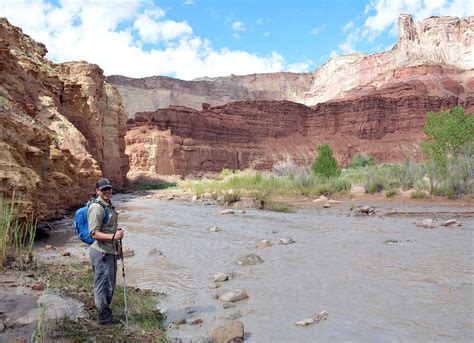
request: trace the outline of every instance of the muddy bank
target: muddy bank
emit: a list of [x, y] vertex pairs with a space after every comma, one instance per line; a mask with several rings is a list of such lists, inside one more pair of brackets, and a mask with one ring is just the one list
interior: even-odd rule
[[[421, 202], [400, 203], [392, 201], [344, 200], [326, 209], [309, 199], [294, 213], [275, 213], [248, 208], [224, 215], [220, 206], [190, 201], [156, 199], [152, 196], [121, 195], [117, 201], [121, 224], [127, 231], [126, 243], [134, 250], [135, 256], [126, 259], [127, 283], [167, 294], [159, 303], [168, 317], [168, 336], [185, 339], [204, 340], [214, 327], [231, 319], [239, 319], [244, 325], [246, 342], [363, 341], [424, 341], [428, 340], [467, 341], [474, 339], [470, 320], [472, 316], [474, 284], [472, 247], [474, 222], [472, 216], [459, 217], [462, 226], [446, 227], [439, 225], [452, 214], [473, 212], [473, 204], [449, 203], [441, 205]], [[70, 234], [61, 234], [59, 229], [50, 239], [61, 248], [78, 246]], [[243, 289], [249, 298], [229, 304], [215, 297]], [[262, 264], [240, 267], [235, 263], [240, 257], [254, 253], [263, 259]], [[305, 326], [298, 326], [294, 323], [326, 311], [327, 319]], [[418, 227], [415, 222], [433, 217], [439, 224], [433, 229]], [[357, 215], [356, 210], [361, 205], [368, 205], [375, 209], [374, 215]], [[215, 284], [213, 275], [218, 272], [229, 275], [231, 279]], [[267, 239], [272, 246], [257, 248], [257, 242]], [[296, 242], [292, 244], [279, 244], [280, 239], [290, 237]], [[394, 215], [395, 211], [410, 215]], [[208, 230], [214, 227], [222, 230]]]

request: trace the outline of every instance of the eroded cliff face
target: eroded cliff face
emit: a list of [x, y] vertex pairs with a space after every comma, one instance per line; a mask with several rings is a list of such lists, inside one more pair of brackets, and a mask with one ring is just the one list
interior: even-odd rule
[[131, 119], [136, 112], [153, 111], [171, 106], [184, 106], [200, 110], [202, 102], [217, 106], [234, 101], [253, 100], [286, 100], [305, 104], [309, 106], [335, 99], [344, 99], [353, 89], [361, 87], [376, 89], [383, 86], [379, 81], [390, 76], [394, 70], [411, 66], [438, 64], [444, 67], [453, 67], [463, 70], [474, 69], [474, 17], [461, 18], [453, 17], [432, 17], [415, 24], [410, 15], [401, 15], [398, 22], [399, 37], [398, 42], [390, 51], [371, 55], [355, 54], [332, 58], [314, 72], [305, 74], [279, 73], [212, 78], [190, 81], [185, 81], [161, 77], [153, 77], [136, 79], [119, 76], [110, 76], [106, 78], [117, 87], [123, 99], [127, 116]]
[[345, 164], [358, 152], [372, 155], [380, 162], [402, 161], [406, 159], [418, 160], [422, 158], [420, 143], [424, 136], [422, 129], [428, 111], [439, 111], [462, 105], [469, 113], [474, 113], [474, 71], [463, 71], [456, 68], [443, 68], [437, 65], [404, 68], [394, 71], [380, 89], [357, 89], [348, 99], [331, 101], [309, 107], [302, 104], [285, 101], [251, 101], [237, 102], [215, 107], [204, 106], [202, 111], [176, 106], [152, 112], [138, 113], [134, 119], [129, 119], [126, 140], [131, 166], [129, 177], [134, 177], [144, 173], [149, 176], [168, 174], [184, 175], [210, 171], [219, 172], [222, 168], [239, 169], [249, 168], [270, 169], [276, 161], [292, 158], [298, 162], [308, 164], [314, 160], [318, 144], [330, 143], [340, 164]]
[[0, 19], [0, 193], [8, 199], [14, 192], [21, 205], [21, 216], [33, 213], [40, 219], [47, 219], [59, 216], [67, 209], [82, 203], [93, 194], [95, 181], [102, 175], [111, 179], [118, 189], [123, 188], [128, 170], [128, 159], [124, 152], [125, 117], [118, 93], [112, 86], [105, 83], [102, 71], [98, 66], [79, 61], [58, 65], [52, 63], [44, 58], [46, 51], [45, 46], [33, 40], [16, 27], [10, 25], [6, 19]]

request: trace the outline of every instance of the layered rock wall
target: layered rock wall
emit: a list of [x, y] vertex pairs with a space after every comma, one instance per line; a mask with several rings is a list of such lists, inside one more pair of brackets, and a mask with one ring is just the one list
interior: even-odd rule
[[[373, 155], [378, 161], [399, 161], [407, 159], [418, 160], [422, 158], [420, 143], [424, 136], [422, 129], [428, 111], [439, 111], [462, 105], [470, 113], [474, 113], [474, 94], [471, 87], [474, 77], [472, 73], [460, 77], [457, 70], [446, 70], [433, 66], [430, 70], [439, 72], [424, 78], [420, 75], [426, 71], [426, 66], [417, 72], [417, 68], [399, 71], [398, 80], [371, 94], [338, 101], [332, 101], [310, 107], [287, 101], [255, 101], [237, 102], [205, 109], [201, 111], [176, 106], [152, 112], [137, 113], [135, 119], [128, 119], [127, 148], [131, 163], [130, 177], [144, 173], [151, 175], [176, 174], [183, 175], [211, 171], [219, 171], [224, 168], [237, 169], [251, 168], [269, 170], [276, 161], [292, 158], [300, 163], [308, 164], [315, 159], [318, 144], [330, 143], [340, 164], [347, 164], [357, 152]], [[462, 82], [452, 80], [452, 72], [457, 79]]]
[[374, 91], [383, 85], [380, 80], [389, 77], [394, 70], [411, 66], [439, 64], [444, 67], [452, 67], [468, 71], [474, 67], [474, 16], [465, 18], [449, 17], [431, 17], [415, 24], [410, 15], [401, 15], [398, 22], [399, 36], [397, 44], [389, 51], [370, 55], [354, 54], [332, 58], [312, 73], [303, 74], [279, 73], [207, 78], [201, 80], [185, 81], [160, 77], [152, 77], [141, 79], [134, 79], [121, 76], [110, 76], [107, 80], [116, 85], [124, 101], [124, 106], [128, 117], [132, 119], [135, 112], [151, 111], [172, 106], [184, 106], [200, 110], [202, 102], [216, 106], [234, 101], [253, 100], [285, 100], [302, 103], [310, 106], [334, 99], [344, 99], [348, 93], [358, 88], [370, 88]]
[[101, 176], [109, 177], [118, 189], [124, 186], [128, 169], [128, 159], [124, 152], [125, 118], [119, 95], [113, 87], [105, 83], [102, 71], [99, 67], [82, 62], [74, 62], [56, 65], [45, 59], [46, 49], [43, 45], [34, 41], [4, 19], [0, 20], [0, 195], [7, 199], [14, 194], [21, 207], [21, 216], [33, 214], [40, 219], [56, 218], [67, 209], [81, 204], [93, 194], [95, 181]]

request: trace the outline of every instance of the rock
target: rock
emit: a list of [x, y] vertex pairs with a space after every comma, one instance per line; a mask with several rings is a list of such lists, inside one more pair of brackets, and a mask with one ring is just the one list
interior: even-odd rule
[[198, 200], [198, 196], [196, 195], [194, 195], [191, 200], [194, 202]]
[[184, 318], [180, 318], [182, 319], [177, 319], [173, 321], [172, 320], [172, 324], [178, 325], [182, 325], [187, 323], [186, 319]]
[[223, 229], [216, 226], [214, 226], [210, 228], [209, 227], [208, 231], [213, 232], [219, 232], [223, 231]]
[[255, 254], [249, 254], [238, 259], [235, 263], [240, 266], [247, 266], [252, 265], [261, 264], [264, 262], [262, 258]]
[[323, 208], [330, 208], [331, 207], [329, 203], [327, 201], [323, 206]]
[[229, 275], [221, 273], [218, 273], [214, 274], [214, 282], [223, 282], [228, 280], [229, 279]]
[[126, 257], [130, 257], [134, 256], [134, 251], [128, 247], [123, 247], [123, 251], [122, 251], [124, 259]]
[[222, 211], [218, 214], [225, 215], [232, 214], [236, 213], [233, 211], [235, 210], [227, 209]]
[[200, 318], [198, 318], [194, 320], [189, 324], [194, 325], [201, 325], [203, 324], [203, 320]]
[[313, 324], [318, 323], [327, 319], [328, 317], [328, 312], [326, 311], [321, 311], [320, 313], [315, 315], [315, 316], [299, 321], [295, 322], [294, 324], [298, 326], [307, 326]]
[[244, 339], [244, 326], [242, 322], [236, 320], [230, 321], [223, 325], [216, 327], [213, 331], [211, 335], [213, 342], [226, 343], [242, 343]]
[[57, 249], [51, 245], [45, 245], [44, 249], [47, 250], [48, 250]]
[[314, 203], [324, 202], [325, 204], [328, 200], [328, 198], [326, 196], [322, 195], [320, 197], [312, 201]]
[[368, 206], [364, 206], [359, 208], [358, 208], [357, 212], [360, 214], [373, 215], [375, 214], [375, 210], [372, 208]]
[[234, 304], [230, 302], [224, 302], [223, 304], [223, 308], [226, 309], [235, 307], [235, 304]]
[[454, 226], [461, 226], [462, 224], [462, 222], [460, 222], [455, 219], [450, 219], [442, 223], [442, 226], [447, 226], [445, 227]]
[[295, 241], [290, 237], [284, 237], [279, 240], [279, 244], [282, 245], [286, 245], [295, 243]]
[[43, 291], [45, 287], [43, 283], [36, 283], [31, 286], [32, 291], [33, 290], [38, 291]]
[[430, 218], [426, 219], [424, 219], [415, 223], [417, 227], [429, 228], [431, 229], [436, 227], [437, 226], [436, 221]]
[[335, 200], [331, 199], [326, 203], [333, 204], [339, 204], [342, 202]]
[[262, 249], [267, 247], [271, 247], [272, 245], [270, 241], [268, 240], [262, 240], [258, 242], [257, 242], [256, 246], [258, 249]]
[[219, 297], [219, 300], [226, 302], [235, 302], [249, 298], [249, 297], [245, 291], [243, 290], [237, 290], [233, 292], [228, 292], [224, 294]]
[[61, 256], [68, 257], [72, 256], [70, 255], [72, 254], [68, 251], [62, 251], [61, 254]]
[[5, 326], [3, 322], [0, 322], [0, 333], [3, 333], [5, 330]]
[[162, 251], [155, 248], [151, 249], [148, 253], [148, 256], [162, 256], [163, 254], [163, 252]]
[[59, 319], [68, 318], [69, 320], [77, 322], [79, 318], [85, 318], [84, 308], [83, 310], [84, 305], [78, 301], [74, 299], [68, 297], [64, 297], [56, 294], [43, 294], [38, 301], [39, 306], [46, 308], [45, 315], [45, 319], [50, 320], [55, 320]]

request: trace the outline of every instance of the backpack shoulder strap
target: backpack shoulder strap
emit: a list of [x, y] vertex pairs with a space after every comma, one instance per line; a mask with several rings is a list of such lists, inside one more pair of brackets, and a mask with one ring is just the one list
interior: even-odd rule
[[105, 225], [107, 222], [109, 218], [109, 213], [108, 209], [103, 203], [96, 199], [91, 199], [88, 204], [87, 206], [89, 207], [92, 203], [96, 203], [100, 205], [104, 209], [105, 213], [103, 220], [102, 225]]

